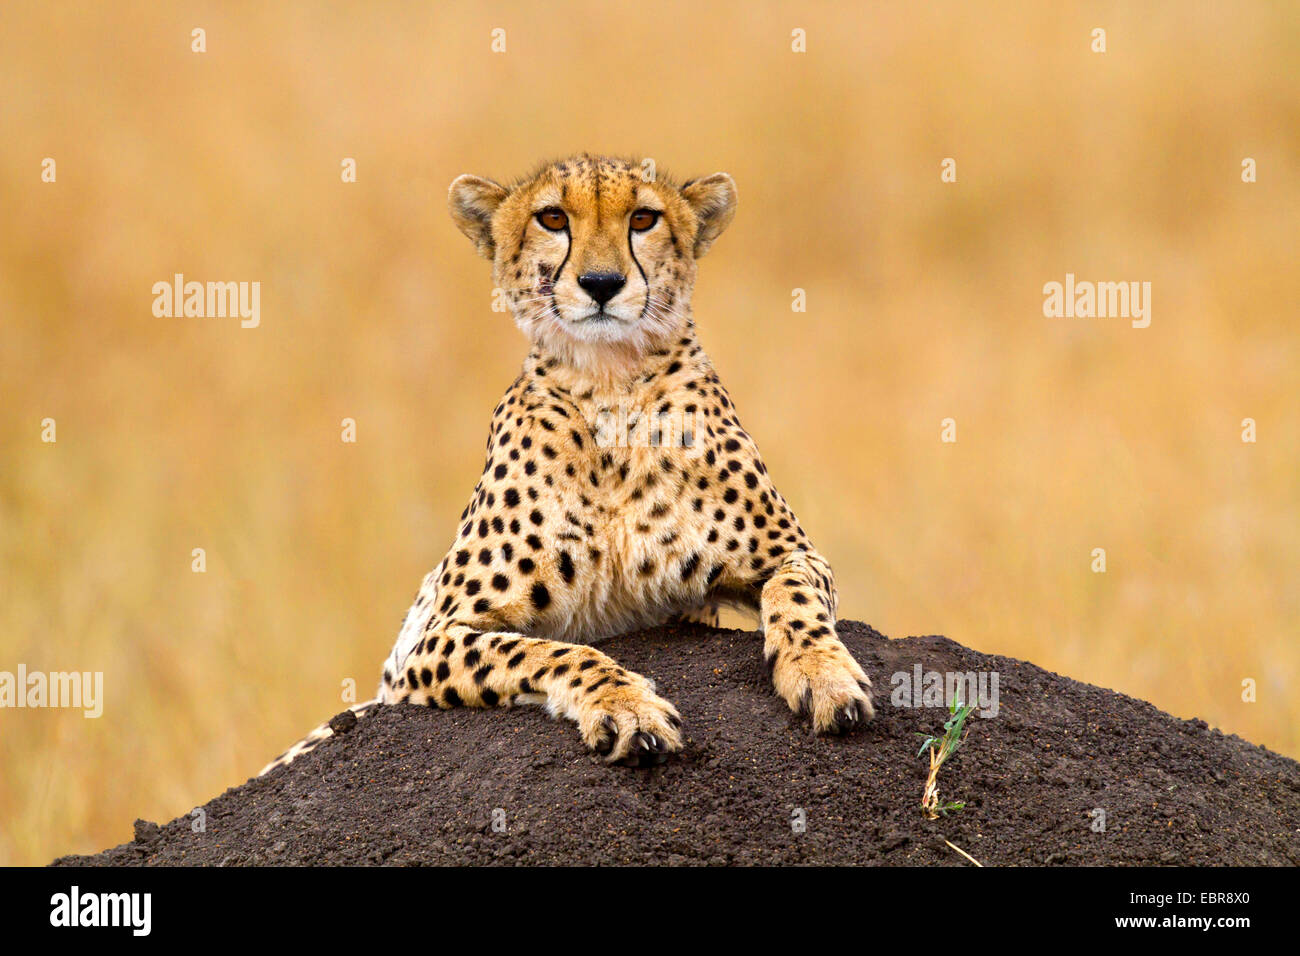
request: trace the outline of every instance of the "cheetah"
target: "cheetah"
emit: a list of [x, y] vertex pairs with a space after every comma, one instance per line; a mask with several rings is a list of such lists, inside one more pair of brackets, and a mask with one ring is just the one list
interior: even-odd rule
[[[361, 717], [380, 704], [412, 703], [441, 708], [542, 704], [551, 715], [574, 721], [585, 745], [610, 763], [659, 764], [684, 746], [682, 719], [649, 678], [625, 669], [591, 643], [607, 636], [677, 620], [716, 624], [720, 605], [756, 614], [775, 691], [819, 733], [846, 733], [874, 716], [868, 676], [836, 636], [837, 595], [830, 566], [813, 546], [774, 483], [697, 337], [691, 302], [697, 264], [733, 219], [738, 192], [725, 172], [676, 184], [637, 161], [585, 154], [546, 164], [509, 186], [468, 174], [456, 178], [448, 191], [451, 216], [482, 256], [492, 261], [496, 291], [531, 344], [523, 370], [492, 413], [485, 465], [447, 555], [422, 582], [385, 664], [377, 697], [352, 709]], [[285, 764], [334, 732], [324, 724], [262, 771]]]

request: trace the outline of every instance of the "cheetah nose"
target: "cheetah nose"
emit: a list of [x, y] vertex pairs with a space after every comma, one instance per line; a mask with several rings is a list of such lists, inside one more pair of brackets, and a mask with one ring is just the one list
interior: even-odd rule
[[598, 273], [584, 273], [578, 277], [578, 283], [591, 297], [598, 304], [602, 306], [615, 296], [625, 284], [626, 278], [622, 273], [612, 272], [602, 272]]

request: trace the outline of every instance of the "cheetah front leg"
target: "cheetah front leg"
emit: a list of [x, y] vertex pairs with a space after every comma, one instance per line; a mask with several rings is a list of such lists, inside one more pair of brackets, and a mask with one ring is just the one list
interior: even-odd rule
[[440, 707], [512, 705], [516, 700], [544, 700], [548, 713], [575, 721], [586, 745], [612, 762], [623, 762], [634, 766], [660, 763], [683, 746], [682, 722], [675, 708], [655, 693], [652, 681], [620, 666], [613, 659], [594, 648], [506, 632], [477, 631], [465, 623], [439, 625], [433, 624], [421, 643], [403, 664], [403, 673], [388, 692], [392, 699]]
[[765, 638], [764, 655], [771, 669], [775, 688], [795, 712], [811, 715], [814, 730], [819, 733], [844, 733], [873, 717], [869, 678], [835, 634], [836, 594], [831, 570], [825, 559], [811, 549], [792, 552], [762, 587], [760, 613]]

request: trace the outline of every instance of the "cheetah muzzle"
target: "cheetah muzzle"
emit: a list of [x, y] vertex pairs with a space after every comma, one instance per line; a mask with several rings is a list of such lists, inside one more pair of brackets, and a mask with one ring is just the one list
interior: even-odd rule
[[[837, 597], [830, 565], [815, 549], [777, 489], [696, 336], [691, 301], [697, 262], [731, 221], [736, 205], [736, 185], [724, 172], [677, 185], [634, 161], [584, 155], [551, 163], [509, 186], [467, 175], [452, 182], [448, 203], [455, 222], [493, 266], [493, 283], [532, 345], [523, 369], [492, 414], [486, 462], [448, 554], [422, 582], [384, 668], [377, 697], [352, 709], [360, 717], [379, 704], [412, 703], [442, 708], [536, 703], [576, 724], [585, 745], [612, 763], [657, 764], [684, 746], [682, 718], [649, 681], [585, 642], [672, 620], [716, 623], [719, 605], [758, 614], [775, 691], [819, 733], [849, 732], [873, 716], [869, 678], [835, 634]], [[262, 771], [288, 762], [334, 732], [324, 724]]]

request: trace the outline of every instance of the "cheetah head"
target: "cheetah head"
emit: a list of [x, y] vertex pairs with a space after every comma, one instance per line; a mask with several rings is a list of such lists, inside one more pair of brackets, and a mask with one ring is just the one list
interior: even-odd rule
[[493, 281], [521, 329], [535, 343], [578, 367], [628, 365], [677, 336], [688, 319], [697, 259], [705, 253], [735, 215], [736, 187], [730, 175], [719, 173], [678, 186], [662, 176], [646, 175], [649, 163], [584, 155], [545, 165], [534, 174], [508, 187], [471, 175], [461, 175], [450, 185], [449, 202], [452, 218], [484, 257], [493, 260]]

